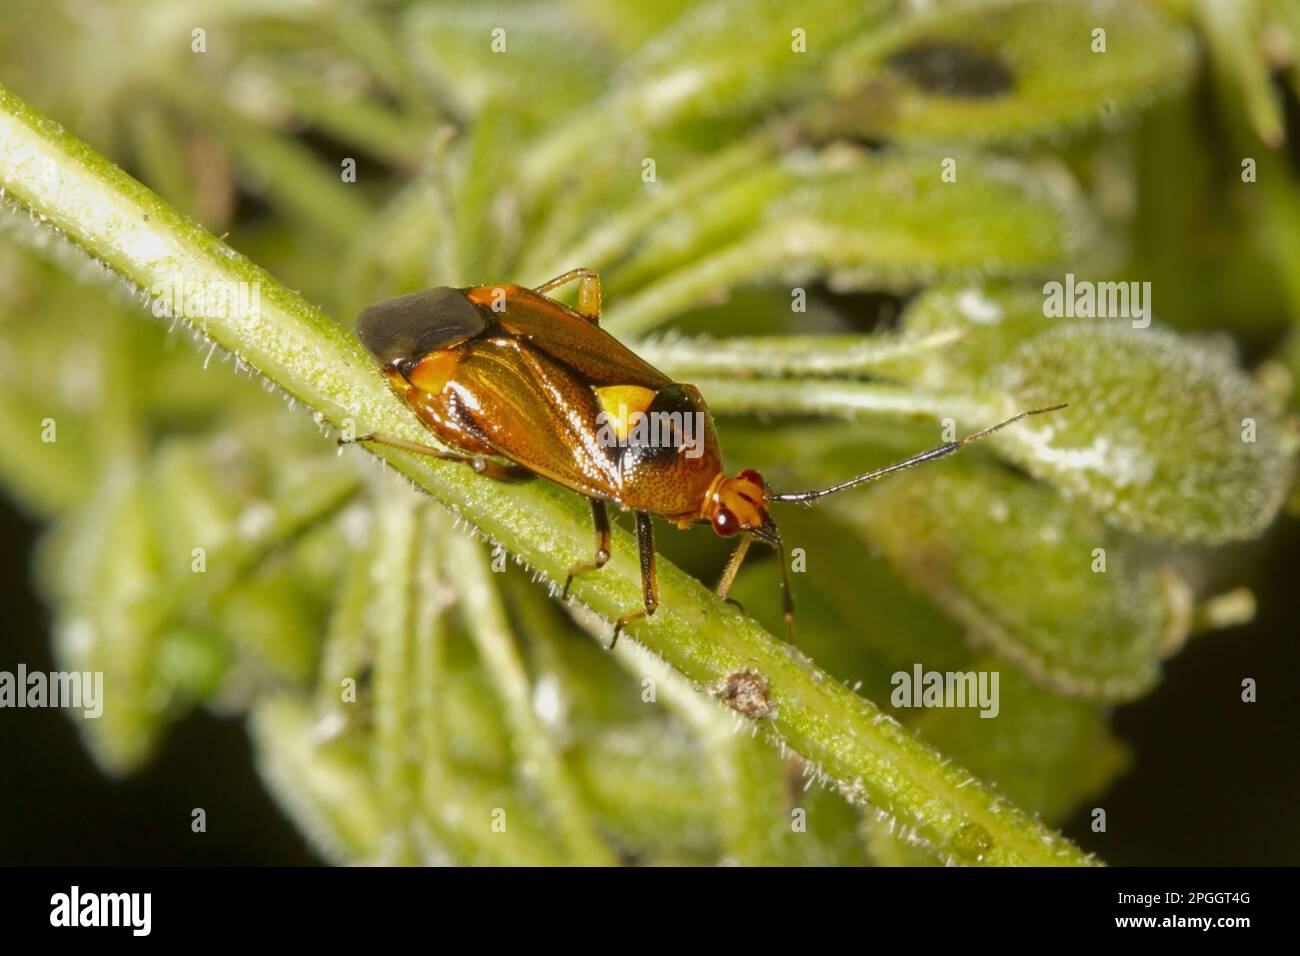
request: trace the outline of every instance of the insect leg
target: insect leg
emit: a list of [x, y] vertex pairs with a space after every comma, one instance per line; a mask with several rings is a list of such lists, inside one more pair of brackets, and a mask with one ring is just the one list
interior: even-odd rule
[[729, 597], [730, 591], [740, 567], [752, 542], [752, 537], [748, 534], [744, 534], [728, 561], [715, 592], [719, 598], [740, 607], [739, 603]]
[[584, 268], [577, 268], [564, 273], [536, 287], [533, 291], [541, 295], [579, 278], [581, 279], [576, 310], [581, 315], [595, 323], [599, 321], [601, 309], [601, 287], [599, 275], [595, 271]]
[[476, 473], [498, 480], [508, 480], [528, 477], [532, 474], [525, 469], [489, 460], [481, 456], [466, 455], [449, 452], [379, 433], [369, 433], [350, 439], [339, 437], [338, 445], [371, 442], [395, 447], [434, 458], [463, 463], [471, 467]]
[[621, 631], [630, 624], [654, 614], [658, 604], [652, 521], [651, 515], [646, 512], [636, 512], [636, 524], [641, 570], [644, 604], [644, 608], [626, 614], [619, 618], [615, 625], [613, 636], [609, 649], [612, 650]]
[[610, 558], [610, 525], [605, 502], [599, 499], [590, 498], [595, 532], [595, 556], [593, 561], [574, 565], [569, 571], [560, 600], [567, 599], [571, 583], [578, 574], [602, 568]]

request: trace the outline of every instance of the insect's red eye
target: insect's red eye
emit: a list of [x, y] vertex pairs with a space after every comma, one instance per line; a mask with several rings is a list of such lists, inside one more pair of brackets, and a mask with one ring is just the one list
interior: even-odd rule
[[740, 530], [739, 522], [733, 512], [723, 506], [717, 510], [712, 519], [712, 526], [717, 534], [724, 537], [733, 535]]
[[756, 485], [761, 488], [765, 487], [765, 483], [760, 473], [752, 469], [743, 469], [737, 476], [740, 480], [749, 482]]

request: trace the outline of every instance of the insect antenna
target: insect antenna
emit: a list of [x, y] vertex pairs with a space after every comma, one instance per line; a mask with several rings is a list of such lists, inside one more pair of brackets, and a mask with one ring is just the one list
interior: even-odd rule
[[1022, 412], [1004, 421], [966, 436], [956, 441], [948, 442], [903, 460], [853, 478], [825, 489], [777, 494], [770, 494], [766, 497], [769, 502], [785, 502], [804, 503], [875, 480], [888, 474], [906, 469], [925, 462], [945, 457], [986, 436], [1030, 416], [1042, 414], [1066, 408], [1067, 403]]

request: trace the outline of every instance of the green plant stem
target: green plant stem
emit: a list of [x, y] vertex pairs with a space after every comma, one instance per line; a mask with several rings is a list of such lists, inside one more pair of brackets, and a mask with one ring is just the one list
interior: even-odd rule
[[465, 845], [483, 842], [472, 839], [483, 829], [464, 825], [465, 821], [490, 819], [490, 809], [476, 810], [464, 795], [465, 784], [458, 779], [452, 766], [451, 749], [447, 738], [448, 726], [442, 706], [447, 680], [445, 653], [447, 634], [443, 611], [448, 600], [427, 515], [422, 515], [417, 559], [411, 575], [416, 605], [413, 633], [413, 665], [420, 679], [415, 682], [413, 705], [419, 751], [419, 797], [425, 816], [438, 839], [459, 851], [453, 856], [471, 863], [483, 858], [483, 848]]
[[606, 310], [601, 323], [619, 336], [640, 334], [702, 302], [716, 301], [718, 296], [749, 278], [778, 267], [785, 247], [779, 238], [761, 233], [736, 243], [673, 272], [624, 299], [616, 307]]
[[550, 841], [537, 840], [526, 828], [516, 827], [507, 848], [489, 825], [496, 801], [477, 779], [454, 765], [452, 739], [455, 729], [444, 703], [449, 692], [446, 648], [450, 635], [445, 611], [455, 596], [441, 569], [440, 537], [445, 530], [440, 515], [431, 514], [433, 508], [420, 508], [418, 553], [407, 580], [414, 593], [413, 652], [412, 666], [419, 677], [413, 688], [413, 738], [419, 742], [418, 800], [441, 851], [452, 859], [472, 865], [558, 865], [565, 861]]
[[356, 682], [363, 671], [369, 651], [367, 632], [371, 592], [371, 568], [375, 563], [380, 544], [372, 532], [363, 545], [354, 550], [331, 613], [321, 652], [315, 703], [321, 712], [339, 718], [350, 718], [351, 703], [345, 703], [343, 698], [344, 680]]
[[[731, 289], [775, 275], [827, 271], [876, 259], [876, 276], [886, 286], [899, 284], [879, 239], [872, 236], [863, 237], [845, 229], [827, 228], [816, 222], [791, 220], [764, 227], [718, 251], [685, 264], [641, 288], [607, 311], [601, 322], [617, 335], [638, 335], [702, 303], [716, 302]], [[894, 244], [896, 254], [904, 247], [905, 241], [901, 235]]]
[[[0, 87], [0, 175], [5, 197], [151, 296], [180, 277], [203, 283], [255, 282], [261, 289], [261, 309], [253, 313], [230, 301], [186, 320], [318, 415], [322, 422], [390, 433], [423, 444], [430, 438], [382, 381], [353, 335], [182, 215], [67, 132]], [[757, 669], [770, 681], [771, 733], [836, 779], [845, 793], [892, 816], [952, 860], [988, 864], [1082, 864], [1091, 858], [912, 735], [876, 705], [860, 697], [667, 562], [659, 562], [660, 609], [653, 619], [633, 626], [625, 639], [639, 640], [695, 682], [714, 687], [737, 669]], [[580, 498], [542, 481], [503, 485], [484, 480], [462, 466], [387, 448], [370, 450], [550, 580], [562, 579], [570, 565], [587, 557], [591, 546], [588, 507]], [[575, 589], [577, 597], [608, 620], [640, 604], [640, 588], [631, 537], [620, 530], [613, 538], [613, 560], [600, 574], [584, 576]]]
[[850, 335], [737, 337], [724, 339], [672, 337], [645, 341], [635, 344], [632, 349], [652, 364], [677, 378], [712, 375], [736, 378], [763, 376], [855, 377], [872, 375], [890, 361], [945, 346], [961, 337], [960, 329], [951, 329], [923, 336]]
[[[603, 831], [633, 846], [643, 837], [657, 849], [656, 855], [638, 860], [640, 864], [656, 865], [663, 862], [665, 836], [671, 834], [687, 846], [711, 845], [721, 816], [718, 798], [699, 759], [699, 748], [675, 732], [664, 734], [664, 725], [655, 719], [634, 721], [597, 709], [625, 697], [628, 690], [624, 675], [607, 666], [592, 666], [587, 653], [575, 654], [572, 630], [566, 625], [574, 616], [594, 636], [603, 637], [608, 624], [578, 605], [571, 606], [572, 616], [556, 608], [545, 588], [512, 574], [505, 595], [513, 620], [527, 642], [539, 685], [544, 680], [559, 689], [547, 722], [553, 733], [570, 743], [565, 755], [599, 819]], [[661, 660], [642, 653], [656, 662], [656, 679], [669, 672], [691, 694], [691, 687]], [[641, 691], [641, 707], [657, 709], [658, 701], [646, 699], [644, 685]], [[620, 643], [615, 663], [628, 661]]]
[[994, 423], [998, 410], [968, 396], [936, 393], [889, 383], [838, 380], [761, 378], [744, 380], [699, 376], [692, 381], [709, 399], [710, 408], [715, 412], [754, 414], [811, 414], [853, 418], [866, 414], [900, 420], [919, 418], [941, 419], [947, 416], [963, 423], [963, 432]]
[[781, 776], [773, 777], [770, 764], [753, 750], [758, 745], [746, 732], [737, 732], [735, 717], [711, 699], [696, 692], [687, 680], [632, 642], [615, 648], [615, 656], [620, 664], [640, 680], [653, 679], [658, 699], [689, 727], [704, 750], [713, 794], [709, 803], [713, 807], [726, 854], [736, 863], [748, 866], [787, 865], [793, 862], [771, 835], [782, 825]]
[[1267, 146], [1276, 150], [1286, 138], [1280, 100], [1273, 86], [1270, 65], [1258, 52], [1258, 37], [1262, 31], [1263, 5], [1235, 0], [1196, 0], [1192, 7], [1195, 16], [1208, 39], [1212, 61], [1223, 82], [1230, 88], [1239, 87], [1251, 125]]
[[194, 617], [208, 613], [217, 599], [276, 553], [288, 547], [309, 531], [331, 518], [353, 500], [363, 485], [358, 475], [339, 470], [332, 474], [313, 475], [295, 484], [284, 494], [271, 502], [272, 520], [254, 535], [236, 537], [226, 542], [209, 557], [210, 571], [203, 576], [200, 584], [187, 589], [179, 588], [163, 598], [163, 606], [172, 614]]
[[457, 589], [469, 633], [504, 705], [513, 733], [521, 765], [542, 794], [555, 820], [556, 828], [574, 863], [585, 865], [610, 865], [616, 861], [596, 831], [584, 798], [533, 709], [530, 683], [511, 633], [488, 563], [479, 547], [462, 534], [446, 534], [447, 574]]
[[385, 819], [383, 801], [374, 786], [362, 756], [353, 746], [320, 741], [313, 709], [302, 699], [286, 694], [275, 694], [263, 698], [252, 711], [250, 729], [257, 746], [256, 756], [265, 780], [301, 829], [325, 858], [341, 864], [350, 861], [374, 862], [384, 835]]
[[[577, 265], [601, 270], [632, 246], [647, 228], [670, 213], [703, 196], [732, 177], [749, 172], [773, 153], [775, 145], [775, 134], [765, 129], [720, 152], [692, 169], [676, 183], [648, 195], [582, 235], [575, 246], [565, 250], [562, 257], [545, 243], [537, 247], [529, 244], [530, 253], [525, 259], [522, 270], [536, 285]], [[546, 264], [540, 264], [535, 248], [541, 248]]]
[[376, 504], [379, 544], [370, 609], [376, 633], [374, 664], [374, 733], [371, 738], [370, 755], [375, 780], [386, 811], [385, 818], [390, 824], [381, 848], [386, 862], [407, 865], [413, 862], [412, 835], [404, 826], [412, 817], [414, 774], [407, 757], [410, 751], [408, 709], [412, 707], [411, 676], [413, 651], [409, 638], [414, 625], [414, 596], [409, 569], [416, 560], [416, 510], [408, 495], [387, 497]]

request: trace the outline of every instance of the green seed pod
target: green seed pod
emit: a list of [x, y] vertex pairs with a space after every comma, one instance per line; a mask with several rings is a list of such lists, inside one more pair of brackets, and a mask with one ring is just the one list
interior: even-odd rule
[[1150, 687], [1158, 677], [1158, 664], [1171, 640], [1172, 617], [1166, 606], [1159, 573], [1095, 517], [1068, 507], [1052, 489], [986, 463], [967, 460], [912, 472], [906, 481], [883, 481], [848, 518], [864, 527], [911, 583], [965, 624], [972, 639], [999, 652], [1037, 680], [1067, 694], [1108, 699], [1130, 699]]
[[1064, 324], [1029, 340], [988, 377], [1021, 408], [1067, 401], [1071, 407], [1004, 434], [1001, 446], [1014, 461], [1087, 504], [1110, 523], [1128, 531], [1174, 541], [1209, 544], [1255, 537], [1272, 521], [1291, 479], [1296, 440], [1259, 391], [1224, 352], [1161, 330], [1104, 325], [1094, 320]]

